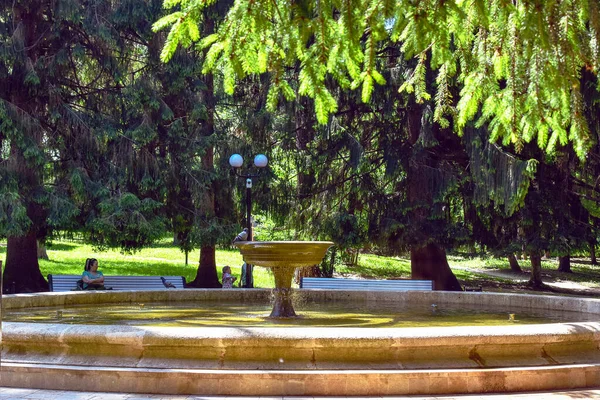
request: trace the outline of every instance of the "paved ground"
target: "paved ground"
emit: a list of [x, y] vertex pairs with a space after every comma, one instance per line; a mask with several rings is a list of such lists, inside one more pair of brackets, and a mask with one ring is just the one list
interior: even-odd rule
[[[248, 400], [252, 399], [265, 400], [311, 400], [315, 399], [333, 400], [352, 399], [361, 400], [370, 398], [362, 397], [326, 397], [322, 398], [314, 397], [226, 397], [204, 396], [179, 396], [134, 394], [87, 392], [61, 391], [28, 389], [4, 388], [0, 387], [0, 399], [5, 400], [70, 400], [74, 399], [81, 400], [180, 400], [222, 400], [227, 399]], [[397, 400], [401, 399], [414, 400], [474, 400], [478, 399], [491, 400], [550, 400], [585, 399], [600, 399], [600, 388], [594, 389], [537, 393], [498, 394], [478, 395], [446, 396], [427, 397], [419, 396], [389, 397], [372, 397], [376, 399]]]

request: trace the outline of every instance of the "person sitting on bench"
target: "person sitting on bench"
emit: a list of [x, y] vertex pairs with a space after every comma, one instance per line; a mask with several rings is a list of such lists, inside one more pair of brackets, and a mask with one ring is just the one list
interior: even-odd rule
[[83, 290], [104, 290], [108, 289], [104, 286], [104, 277], [102, 272], [98, 271], [98, 263], [97, 259], [93, 258], [86, 259], [85, 269], [82, 276], [82, 286]]

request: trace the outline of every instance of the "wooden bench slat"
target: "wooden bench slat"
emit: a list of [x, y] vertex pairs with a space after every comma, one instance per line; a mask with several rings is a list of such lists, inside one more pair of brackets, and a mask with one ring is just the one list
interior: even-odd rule
[[[159, 276], [123, 276], [107, 275], [104, 282], [105, 286], [114, 288], [112, 290], [155, 290], [168, 289], [163, 284]], [[50, 290], [55, 292], [64, 291], [70, 291], [76, 288], [77, 282], [81, 277], [81, 275], [57, 275], [49, 274], [48, 278]], [[173, 283], [178, 288], [184, 288], [185, 284], [185, 278], [181, 276], [163, 276], [167, 281]]]
[[302, 277], [300, 287], [308, 289], [338, 289], [361, 290], [388, 290], [405, 291], [412, 290], [431, 291], [433, 288], [433, 282], [428, 280], [361, 280], [338, 278], [318, 278]]

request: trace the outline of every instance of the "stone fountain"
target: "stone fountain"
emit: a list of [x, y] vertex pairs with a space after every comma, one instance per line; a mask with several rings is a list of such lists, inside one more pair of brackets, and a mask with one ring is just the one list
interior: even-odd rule
[[[246, 327], [224, 326], [171, 327], [121, 324], [99, 325], [68, 325], [63, 321], [42, 323], [4, 322], [0, 371], [3, 386], [67, 390], [131, 392], [135, 393], [270, 396], [388, 396], [557, 390], [600, 386], [600, 321], [600, 300], [579, 298], [517, 294], [447, 292], [335, 291], [302, 289], [303, 297], [313, 302], [376, 303], [393, 302], [399, 309], [408, 304], [472, 306], [476, 308], [494, 306], [511, 311], [515, 308], [564, 311], [582, 311], [592, 315], [591, 321], [505, 326], [457, 326], [422, 328], [355, 327], [351, 326]], [[75, 292], [7, 295], [2, 303], [4, 311], [29, 313], [31, 308], [51, 307], [55, 310], [83, 304], [107, 307], [111, 304], [129, 304], [135, 307], [152, 302], [218, 302], [233, 301], [241, 305], [266, 302], [271, 293], [266, 290], [167, 289], [154, 291]], [[290, 296], [294, 269], [319, 264], [331, 242], [237, 242], [246, 263], [273, 269], [276, 283], [275, 298], [271, 317], [295, 317]]]
[[264, 242], [242, 241], [234, 244], [239, 248], [245, 262], [249, 264], [268, 268], [272, 270], [275, 279], [274, 300], [273, 308], [270, 317], [275, 318], [289, 318], [297, 316], [293, 307], [291, 294], [292, 294], [291, 284], [296, 268], [308, 267], [320, 264], [326, 252], [334, 243], [326, 241], [278, 241]]
[[[102, 325], [72, 325], [61, 322], [3, 322], [0, 373], [3, 387], [21, 387], [66, 390], [229, 396], [383, 396], [515, 392], [600, 387], [600, 323], [595, 316], [593, 321], [526, 325], [413, 328], [299, 326], [295, 327], [233, 326], [172, 327], [118, 324]], [[316, 303], [335, 302], [366, 304], [392, 302], [400, 308], [409, 304], [497, 307], [508, 310], [518, 307], [541, 310], [584, 311], [600, 317], [600, 300], [569, 297], [473, 292], [416, 291], [412, 292], [360, 291], [301, 289], [303, 297]], [[138, 308], [140, 303], [163, 302], [194, 302], [200, 306], [206, 302], [246, 304], [268, 302], [271, 290], [166, 289], [150, 291], [67, 292], [6, 295], [2, 303], [5, 313], [30, 313], [32, 308], [64, 309], [82, 304], [106, 309], [112, 305], [128, 305]]]

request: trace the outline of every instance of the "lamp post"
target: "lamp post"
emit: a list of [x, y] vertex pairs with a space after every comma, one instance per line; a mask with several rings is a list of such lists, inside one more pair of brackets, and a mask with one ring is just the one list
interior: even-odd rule
[[[245, 179], [246, 181], [246, 227], [248, 231], [248, 235], [247, 240], [250, 241], [253, 239], [252, 232], [251, 211], [252, 207], [252, 178], [258, 177], [260, 174], [249, 174], [251, 173], [241, 174], [236, 172], [236, 175]], [[251, 265], [247, 264], [246, 269], [245, 281], [241, 283], [243, 287], [249, 288], [253, 288], [253, 273]], [[238, 154], [233, 154], [229, 159], [230, 166], [236, 169], [243, 167], [243, 157]], [[268, 160], [264, 154], [257, 154], [254, 159], [254, 166], [260, 169], [267, 166]]]

